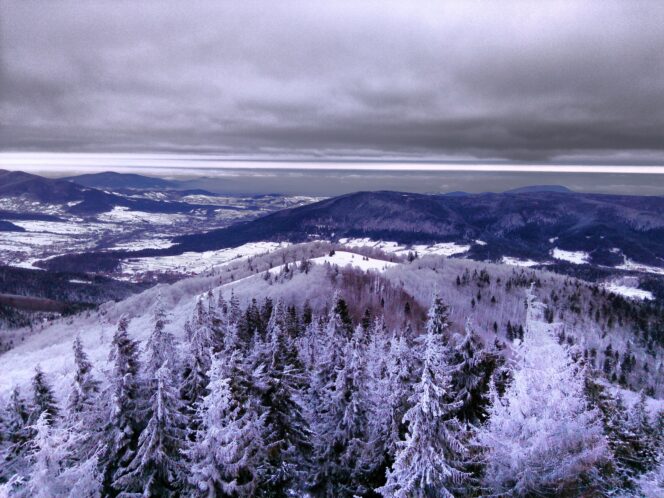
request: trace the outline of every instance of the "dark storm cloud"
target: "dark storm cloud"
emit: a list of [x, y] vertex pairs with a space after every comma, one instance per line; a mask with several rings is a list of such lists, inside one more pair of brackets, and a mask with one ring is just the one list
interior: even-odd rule
[[0, 149], [10, 150], [211, 152], [243, 157], [288, 157], [440, 160], [663, 164], [664, 158], [664, 4], [658, 2], [373, 2], [1, 2], [0, 7]]

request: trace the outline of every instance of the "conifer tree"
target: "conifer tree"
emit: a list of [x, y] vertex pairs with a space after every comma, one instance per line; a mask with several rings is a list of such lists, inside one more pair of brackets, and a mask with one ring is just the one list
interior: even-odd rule
[[478, 443], [486, 449], [485, 483], [496, 494], [529, 495], [568, 495], [598, 492], [602, 487], [601, 470], [611, 459], [597, 410], [589, 409], [584, 393], [584, 370], [569, 358], [564, 348], [555, 340], [551, 325], [544, 320], [543, 305], [536, 302], [531, 288], [527, 302], [527, 328], [523, 342], [517, 348], [517, 363], [512, 382], [501, 399], [495, 395], [488, 422], [478, 430]]
[[454, 346], [451, 362], [453, 366], [452, 377], [453, 390], [461, 404], [456, 416], [463, 422], [467, 422], [477, 425], [485, 420], [487, 416], [486, 409], [489, 401], [486, 395], [489, 387], [489, 380], [495, 368], [496, 360], [492, 355], [488, 354], [480, 340], [474, 333], [468, 319], [466, 323], [461, 341]]
[[185, 441], [184, 418], [174, 375], [166, 362], [154, 374], [154, 379], [148, 411], [149, 419], [139, 438], [137, 449], [126, 466], [118, 470], [113, 484], [114, 488], [140, 493], [144, 496], [155, 496], [164, 497], [180, 495], [184, 471], [181, 456]]
[[[159, 294], [155, 303], [153, 310], [153, 319], [152, 317], [153, 328], [146, 345], [146, 356], [145, 371], [147, 379], [154, 379], [155, 374], [165, 363], [169, 363], [169, 368], [176, 369], [178, 365], [176, 359], [174, 346], [175, 342], [174, 336], [165, 329], [169, 322], [166, 311], [163, 304], [161, 294]], [[191, 332], [196, 333], [197, 329]]]
[[30, 419], [34, 424], [43, 413], [46, 413], [46, 417], [47, 423], [52, 423], [58, 414], [58, 409], [52, 389], [48, 383], [43, 372], [38, 365], [35, 370], [35, 374], [32, 380], [33, 395], [32, 406], [32, 411]]
[[[191, 336], [189, 342], [188, 352], [185, 356], [184, 363], [184, 373], [181, 391], [181, 396], [190, 413], [195, 413], [197, 403], [207, 394], [208, 378], [208, 371], [210, 371], [213, 346], [213, 341], [210, 328], [208, 326], [202, 301], [198, 300], [196, 306], [193, 319], [191, 323]], [[195, 423], [191, 423], [191, 429], [195, 431]]]
[[629, 412], [628, 417], [627, 426], [635, 436], [635, 443], [634, 452], [632, 462], [632, 466], [637, 473], [641, 473], [649, 471], [653, 469], [657, 461], [658, 453], [658, 439], [662, 435], [656, 433], [655, 428], [652, 424], [646, 403], [647, 399], [644, 392], [642, 390], [637, 401]]
[[86, 414], [88, 414], [94, 409], [96, 398], [99, 392], [100, 383], [92, 376], [92, 365], [87, 356], [83, 348], [80, 336], [77, 336], [74, 341], [73, 346], [75, 369], [74, 377], [68, 401], [68, 415], [77, 422], [82, 421]]
[[144, 411], [142, 385], [140, 377], [139, 347], [138, 343], [130, 338], [128, 332], [128, 321], [127, 317], [121, 317], [118, 324], [111, 346], [111, 350], [109, 359], [112, 365], [109, 381], [108, 395], [110, 399], [109, 414], [106, 430], [106, 441], [102, 464], [104, 468], [104, 493], [111, 493], [125, 491], [121, 489], [114, 489], [112, 483], [130, 462], [134, 454], [143, 422]]
[[31, 433], [29, 426], [29, 412], [25, 401], [21, 396], [18, 387], [14, 387], [10, 396], [9, 402], [4, 410], [2, 419], [3, 423], [2, 432], [3, 432], [1, 444], [0, 462], [2, 462], [0, 474], [0, 480], [8, 480], [26, 466], [25, 458], [28, 450]]
[[268, 456], [261, 475], [261, 488], [266, 495], [283, 496], [293, 492], [301, 492], [304, 487], [311, 451], [311, 435], [299, 394], [304, 388], [304, 374], [293, 340], [285, 331], [286, 317], [282, 303], [278, 302], [272, 309], [272, 313], [267, 326], [267, 342], [257, 344], [258, 366], [263, 366], [263, 375], [261, 379], [261, 391], [262, 404], [265, 411], [265, 434], [263, 438]]
[[[72, 430], [53, 424], [48, 412], [44, 410], [33, 426], [34, 436], [31, 442], [30, 459], [32, 466], [25, 487], [28, 492], [27, 496], [42, 498], [86, 496], [95, 498], [100, 496], [101, 484], [101, 477], [97, 470], [96, 456], [87, 461], [77, 462], [72, 459], [73, 450], [80, 440], [80, 436]], [[85, 492], [85, 494], [71, 494], [74, 492]]]
[[93, 377], [92, 370], [92, 364], [83, 349], [81, 340], [78, 336], [74, 341], [73, 345], [75, 373], [68, 399], [66, 418], [64, 422], [68, 430], [76, 432], [80, 438], [72, 452], [74, 458], [80, 461], [85, 461], [94, 456], [97, 452], [100, 441], [99, 436], [103, 432], [107, 414], [101, 409], [99, 396], [100, 390], [100, 382]]
[[376, 490], [386, 497], [398, 496], [403, 497], [423, 497], [434, 496], [453, 497], [453, 492], [467, 479], [467, 474], [462, 470], [464, 457], [467, 451], [461, 441], [461, 428], [457, 419], [452, 416], [461, 404], [457, 401], [448, 401], [454, 398], [451, 381], [450, 368], [445, 359], [449, 356], [443, 333], [448, 326], [447, 315], [447, 307], [436, 294], [429, 311], [426, 332], [423, 339], [423, 365], [420, 379], [414, 388], [411, 407], [404, 416], [404, 420], [408, 425], [408, 431], [404, 441], [400, 443], [392, 469], [388, 472], [386, 485]]
[[[415, 364], [411, 345], [408, 341], [408, 334], [401, 332], [391, 337], [387, 352], [382, 351], [382, 348], [370, 348], [366, 361], [369, 366], [379, 364], [384, 358], [385, 368], [384, 373], [375, 368], [370, 368], [369, 393], [371, 417], [370, 432], [371, 457], [369, 461], [372, 468], [371, 475], [373, 489], [384, 484], [386, 472], [392, 465], [400, 442], [406, 434], [406, 425], [401, 421], [409, 406], [409, 399], [412, 393], [412, 389]], [[378, 340], [375, 335], [371, 342]]]
[[341, 368], [337, 370], [334, 384], [325, 396], [326, 409], [318, 429], [318, 433], [316, 489], [325, 496], [348, 496], [359, 495], [366, 492], [366, 479], [371, 469], [368, 460], [368, 444], [370, 439], [369, 426], [370, 404], [367, 394], [368, 381], [362, 341], [363, 329], [359, 325], [352, 339], [346, 342]]
[[591, 376], [586, 375], [585, 392], [591, 406], [597, 408], [601, 413], [605, 436], [613, 458], [609, 465], [605, 470], [607, 477], [607, 487], [627, 491], [634, 491], [637, 477], [644, 470], [637, 455], [643, 445], [637, 433], [631, 429], [628, 418], [628, 411], [624, 404], [622, 396], [613, 394], [606, 387]]
[[198, 407], [200, 423], [195, 439], [189, 444], [187, 455], [191, 464], [190, 482], [194, 496], [217, 496], [252, 497], [257, 495], [261, 478], [261, 471], [266, 458], [263, 438], [265, 423], [265, 414], [261, 415], [259, 402], [253, 394], [256, 390], [249, 367], [242, 359], [240, 353], [236, 351], [229, 357], [228, 362], [220, 355], [215, 356], [210, 373], [210, 389]]

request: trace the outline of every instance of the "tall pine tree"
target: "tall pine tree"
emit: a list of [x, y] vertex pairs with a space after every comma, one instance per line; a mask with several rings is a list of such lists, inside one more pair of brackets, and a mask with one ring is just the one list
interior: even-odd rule
[[114, 495], [125, 490], [116, 488], [112, 483], [121, 474], [131, 461], [137, 446], [139, 435], [143, 427], [144, 413], [142, 383], [140, 377], [139, 344], [128, 336], [128, 321], [127, 317], [121, 317], [118, 324], [111, 346], [111, 350], [109, 359], [112, 365], [109, 379], [108, 396], [110, 400], [108, 421], [105, 431], [106, 440], [102, 463], [104, 470], [104, 494]]
[[501, 399], [495, 395], [488, 422], [478, 430], [478, 444], [486, 449], [485, 483], [494, 493], [523, 496], [538, 495], [572, 496], [598, 493], [603, 487], [601, 469], [611, 459], [597, 410], [589, 409], [584, 393], [584, 373], [582, 368], [572, 360], [555, 338], [555, 325], [549, 325], [544, 318], [543, 305], [536, 302], [531, 288], [527, 301], [527, 319], [524, 339], [517, 349], [517, 362], [512, 381]]
[[443, 335], [448, 326], [448, 308], [436, 294], [429, 311], [426, 330], [423, 340], [423, 363], [420, 379], [414, 388], [411, 407], [404, 416], [404, 421], [409, 425], [405, 440], [400, 443], [392, 469], [388, 472], [386, 485], [376, 490], [386, 497], [431, 497], [435, 496], [453, 497], [453, 492], [468, 478], [463, 469], [466, 450], [461, 441], [461, 428], [457, 419], [452, 416], [461, 404], [457, 401], [449, 401], [454, 398], [449, 365], [445, 362], [449, 355]]
[[32, 380], [33, 396], [30, 419], [33, 424], [40, 418], [42, 414], [46, 414], [45, 420], [49, 423], [52, 423], [58, 414], [58, 409], [54, 394], [51, 387], [47, 382], [45, 375], [38, 365], [35, 370], [35, 374]]
[[194, 496], [209, 497], [216, 496], [225, 497], [252, 497], [258, 495], [262, 469], [266, 458], [263, 440], [266, 414], [261, 414], [262, 407], [255, 395], [254, 378], [247, 362], [242, 359], [240, 352], [236, 351], [228, 359], [218, 354], [214, 359], [210, 373], [209, 392], [198, 406], [198, 417], [200, 423], [193, 441], [188, 445], [187, 456], [191, 464], [190, 482]]

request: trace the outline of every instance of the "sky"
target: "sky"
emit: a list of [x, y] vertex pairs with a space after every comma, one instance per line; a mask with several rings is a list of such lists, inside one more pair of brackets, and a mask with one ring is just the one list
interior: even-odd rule
[[0, 0], [0, 150], [5, 164], [14, 157], [6, 153], [49, 154], [150, 154], [154, 157], [209, 157], [219, 160], [301, 161], [304, 165], [323, 161], [392, 164], [426, 164], [495, 165], [664, 166], [664, 1], [433, 2], [339, 1], [132, 2]]

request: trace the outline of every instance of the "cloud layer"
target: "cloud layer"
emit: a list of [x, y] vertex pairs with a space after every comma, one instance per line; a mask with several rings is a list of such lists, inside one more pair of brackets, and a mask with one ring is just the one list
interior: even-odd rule
[[132, 151], [206, 153], [238, 158], [376, 159], [587, 164], [664, 164], [664, 3], [647, 1], [621, 2], [289, 2], [58, 2], [2, 1], [0, 13], [0, 149], [44, 151]]

